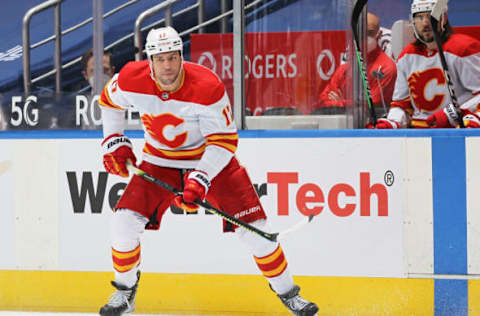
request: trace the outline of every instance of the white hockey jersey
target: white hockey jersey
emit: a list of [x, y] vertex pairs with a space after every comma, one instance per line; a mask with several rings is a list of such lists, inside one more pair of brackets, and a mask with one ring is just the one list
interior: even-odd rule
[[[428, 126], [425, 121], [428, 116], [451, 103], [446, 80], [437, 51], [427, 50], [424, 45], [416, 46], [411, 43], [406, 46], [400, 55], [397, 62], [397, 76], [391, 108], [399, 107], [410, 115], [411, 126], [420, 128]], [[462, 108], [467, 108], [473, 112], [478, 111], [480, 104], [480, 42], [468, 36], [461, 34], [452, 34], [448, 40], [442, 45], [458, 102]], [[400, 122], [397, 111], [391, 111], [387, 118]]]
[[153, 164], [175, 168], [195, 168], [205, 171], [211, 179], [216, 176], [232, 158], [237, 148], [238, 136], [232, 116], [231, 106], [224, 85], [216, 75], [208, 69], [202, 66], [187, 62], [183, 63], [182, 83], [176, 91], [171, 92], [163, 91], [151, 77], [148, 61], [127, 63], [119, 73], [114, 76], [102, 92], [99, 102], [102, 108], [102, 116], [105, 136], [115, 133], [122, 134], [124, 126], [117, 122], [121, 120], [125, 122], [124, 115], [127, 108], [131, 107], [139, 112], [144, 130], [145, 144], [143, 151], [143, 159]]

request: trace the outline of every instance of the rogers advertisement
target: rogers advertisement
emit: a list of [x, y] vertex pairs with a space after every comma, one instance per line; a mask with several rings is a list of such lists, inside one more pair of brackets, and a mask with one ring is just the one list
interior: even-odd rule
[[[294, 107], [304, 114], [309, 114], [318, 102], [318, 97], [340, 63], [342, 54], [345, 50], [346, 36], [344, 31], [312, 31], [305, 32], [247, 33], [245, 41], [245, 84], [247, 108], [252, 115], [261, 115], [265, 110], [276, 107]], [[233, 105], [233, 34], [191, 34], [191, 60], [207, 67], [217, 73], [226, 86]]]

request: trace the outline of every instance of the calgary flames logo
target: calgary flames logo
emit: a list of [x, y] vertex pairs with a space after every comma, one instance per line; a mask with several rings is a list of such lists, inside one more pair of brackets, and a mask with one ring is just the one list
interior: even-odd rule
[[438, 68], [432, 68], [426, 70], [422, 72], [416, 72], [411, 75], [408, 79], [408, 83], [410, 91], [410, 94], [416, 106], [421, 110], [429, 112], [433, 112], [439, 108], [443, 103], [446, 95], [442, 93], [433, 95], [433, 97], [427, 99], [426, 93], [426, 89], [430, 82], [435, 80], [437, 82], [437, 86], [445, 86], [446, 80], [442, 70]]
[[168, 139], [165, 135], [165, 127], [170, 126], [176, 127], [185, 122], [183, 119], [169, 113], [159, 115], [154, 116], [147, 114], [141, 116], [142, 121], [146, 128], [149, 134], [155, 139], [171, 148], [177, 148], [183, 145], [187, 138], [188, 133], [186, 132], [177, 135], [172, 139]]

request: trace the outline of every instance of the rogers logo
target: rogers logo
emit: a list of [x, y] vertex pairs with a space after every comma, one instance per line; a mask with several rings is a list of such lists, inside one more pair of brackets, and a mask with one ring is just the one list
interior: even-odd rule
[[[326, 81], [329, 80], [334, 72], [335, 68], [335, 60], [333, 54], [330, 50], [326, 49], [323, 49], [319, 55], [318, 55], [316, 64], [317, 70], [318, 73], [321, 78], [322, 79]], [[325, 58], [327, 58], [328, 62], [326, 62], [327, 66], [329, 63], [330, 67], [325, 74], [323, 67], [323, 63], [322, 63]]]
[[[277, 184], [277, 193], [278, 215], [289, 215], [289, 190], [295, 187], [297, 187], [297, 191], [295, 195], [296, 206], [301, 213], [307, 216], [312, 214], [317, 215], [323, 211], [326, 203], [333, 214], [340, 217], [344, 217], [351, 216], [358, 208], [360, 211], [360, 216], [371, 216], [371, 210], [372, 202], [376, 200], [378, 207], [378, 216], [388, 216], [388, 193], [387, 186], [382, 183], [370, 183], [370, 172], [360, 172], [359, 179], [359, 190], [347, 183], [338, 183], [329, 188], [326, 192], [316, 184], [312, 183], [301, 184], [300, 187], [294, 185], [299, 183], [299, 179], [298, 172], [267, 172], [267, 183]], [[308, 207], [308, 204], [316, 204], [312, 207]], [[393, 182], [389, 182], [389, 186], [393, 184]], [[372, 197], [377, 197], [373, 200]]]
[[203, 52], [199, 58], [198, 60], [198, 64], [202, 65], [208, 68], [214, 72], [216, 73], [216, 67], [217, 69], [216, 61], [212, 53], [210, 52]]

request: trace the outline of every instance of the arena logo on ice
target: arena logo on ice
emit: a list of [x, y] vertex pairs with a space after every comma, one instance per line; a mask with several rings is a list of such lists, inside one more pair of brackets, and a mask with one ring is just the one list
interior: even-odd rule
[[[326, 192], [318, 185], [314, 183], [309, 183], [299, 184], [299, 172], [267, 172], [267, 183], [276, 185], [277, 191], [277, 211], [278, 215], [289, 215], [290, 197], [294, 197], [297, 208], [303, 215], [320, 214], [327, 205], [329, 209], [334, 215], [341, 217], [351, 216], [358, 209], [361, 216], [372, 216], [373, 201], [377, 201], [378, 216], [388, 216], [389, 202], [389, 197], [387, 186], [393, 185], [393, 174], [388, 170], [384, 177], [386, 183], [370, 183], [370, 172], [360, 172], [358, 185], [353, 185], [346, 183], [337, 183], [330, 187]], [[291, 192], [296, 189], [296, 193]], [[371, 198], [376, 196], [376, 200]]]

